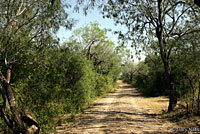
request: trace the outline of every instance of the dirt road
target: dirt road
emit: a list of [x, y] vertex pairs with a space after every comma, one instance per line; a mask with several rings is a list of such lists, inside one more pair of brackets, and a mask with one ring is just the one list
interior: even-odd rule
[[156, 116], [161, 113], [162, 110], [166, 110], [168, 103], [168, 99], [164, 97], [148, 98], [143, 97], [138, 93], [136, 89], [132, 88], [130, 85], [122, 83], [122, 81], [118, 81], [119, 87], [115, 93], [111, 93], [100, 99], [96, 101], [93, 106], [89, 109], [85, 110], [84, 114], [76, 118], [74, 122], [68, 123], [58, 127], [58, 134], [141, 134], [164, 134], [172, 132], [172, 128], [176, 128], [176, 125], [168, 122], [164, 122]]

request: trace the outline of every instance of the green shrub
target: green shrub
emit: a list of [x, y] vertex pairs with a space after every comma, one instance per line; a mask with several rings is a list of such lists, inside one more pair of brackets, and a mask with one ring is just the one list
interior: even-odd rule
[[92, 63], [86, 59], [83, 55], [79, 54], [77, 54], [73, 56], [70, 61], [69, 64], [66, 74], [66, 87], [71, 89], [72, 91], [70, 95], [72, 100], [71, 100], [74, 105], [76, 110], [79, 111], [82, 109], [83, 104], [92, 100], [96, 96], [95, 93], [94, 88], [95, 90], [96, 83], [95, 79], [96, 73], [94, 70]]

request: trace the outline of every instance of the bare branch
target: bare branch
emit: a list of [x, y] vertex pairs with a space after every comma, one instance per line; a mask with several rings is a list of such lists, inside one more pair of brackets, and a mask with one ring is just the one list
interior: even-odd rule
[[169, 9], [165, 11], [164, 14], [168, 14], [168, 12], [169, 12], [173, 9], [178, 5], [181, 4], [185, 4], [185, 2], [181, 1], [179, 1], [177, 2], [169, 8], [167, 8]]
[[[17, 11], [16, 16], [19, 16], [21, 13], [20, 14], [21, 10], [21, 9], [24, 3], [23, 4], [23, 0], [21, 0], [21, 3]], [[25, 8], [22, 10], [23, 11]]]
[[[157, 18], [153, 16], [151, 11], [147, 12], [150, 14], [151, 21], [154, 27], [156, 27], [155, 22], [157, 24], [158, 19]], [[151, 7], [149, 1], [147, 0], [148, 6]], [[145, 10], [144, 9], [144, 11], [145, 11]]]
[[8, 83], [6, 79], [0, 70], [0, 79], [2, 83]]
[[200, 29], [192, 29], [194, 30], [189, 29], [184, 32], [182, 33], [173, 33], [170, 35], [175, 36], [182, 37], [189, 34], [196, 33], [200, 33]]
[[169, 37], [170, 35], [173, 31], [179, 20], [185, 13], [189, 8], [189, 7], [184, 10], [182, 12], [177, 18], [175, 22], [175, 17], [173, 15], [173, 22], [171, 30], [168, 32], [166, 36]]

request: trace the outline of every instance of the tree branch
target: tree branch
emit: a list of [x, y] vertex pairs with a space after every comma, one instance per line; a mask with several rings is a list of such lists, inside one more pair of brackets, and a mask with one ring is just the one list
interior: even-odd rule
[[189, 8], [189, 7], [184, 10], [182, 12], [177, 18], [175, 22], [175, 17], [173, 15], [173, 22], [171, 30], [168, 32], [166, 36], [169, 37], [170, 35], [173, 31], [178, 22], [181, 17]]
[[169, 10], [170, 11], [175, 7], [180, 4], [185, 4], [185, 2], [181, 1], [176, 2], [174, 5], [173, 5], [167, 10], [163, 13], [166, 14], [168, 14]]
[[0, 79], [2, 83], [8, 83], [6, 79], [0, 70]]
[[199, 33], [200, 31], [200, 29], [191, 30], [190, 32], [190, 29], [188, 29], [188, 30], [181, 34], [182, 33], [173, 33], [170, 35], [175, 36], [182, 37], [189, 34], [195, 33]]
[[14, 31], [14, 35], [23, 27], [26, 25], [29, 25], [27, 24], [31, 23], [32, 20], [36, 17], [37, 17], [37, 15], [39, 11], [39, 6], [35, 14], [27, 21], [20, 25], [19, 26], [15, 32]]

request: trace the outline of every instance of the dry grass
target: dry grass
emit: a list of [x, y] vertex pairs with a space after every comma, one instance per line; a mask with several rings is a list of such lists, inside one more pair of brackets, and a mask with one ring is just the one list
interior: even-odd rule
[[167, 97], [163, 96], [161, 97], [141, 97], [137, 99], [138, 104], [141, 105], [146, 108], [151, 110], [153, 112], [159, 114], [163, 113], [162, 112], [167, 110], [168, 106], [169, 99]]
[[200, 117], [198, 116], [193, 115], [187, 112], [186, 108], [180, 103], [179, 102], [174, 111], [168, 113], [166, 112], [161, 115], [161, 118], [168, 121], [173, 122], [184, 128], [196, 127], [200, 127]]

